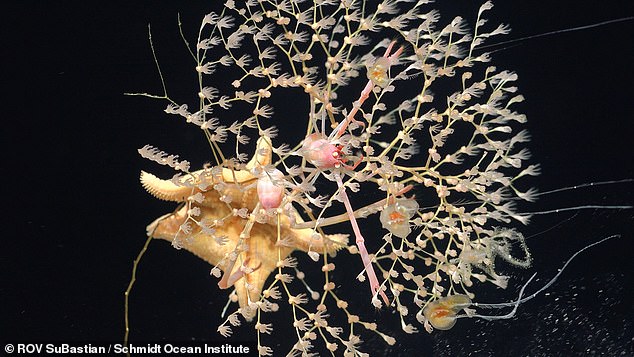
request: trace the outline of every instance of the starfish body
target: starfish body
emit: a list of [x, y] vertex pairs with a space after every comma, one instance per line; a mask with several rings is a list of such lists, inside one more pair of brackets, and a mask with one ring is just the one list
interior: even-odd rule
[[[240, 307], [245, 309], [252, 302], [258, 302], [268, 276], [278, 268], [280, 263], [295, 250], [318, 252], [324, 254], [334, 254], [339, 248], [347, 246], [347, 235], [319, 235], [311, 228], [293, 228], [304, 221], [289, 203], [286, 209], [273, 209], [267, 213], [261, 207], [256, 189], [258, 177], [271, 162], [271, 144], [268, 138], [262, 137], [258, 142], [255, 155], [242, 171], [221, 167], [206, 168], [176, 179], [164, 180], [145, 172], [141, 172], [141, 183], [148, 192], [159, 199], [183, 203], [176, 211], [158, 218], [147, 227], [148, 236], [170, 241], [174, 246], [185, 249], [222, 271], [224, 275], [218, 284], [222, 288], [235, 287]], [[245, 318], [253, 317], [245, 313]]]

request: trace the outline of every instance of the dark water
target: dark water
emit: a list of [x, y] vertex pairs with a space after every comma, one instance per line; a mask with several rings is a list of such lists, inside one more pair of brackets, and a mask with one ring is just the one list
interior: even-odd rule
[[[151, 22], [155, 43], [172, 97], [184, 101], [194, 101], [193, 65], [178, 35], [176, 12], [182, 15], [186, 38], [193, 38], [208, 4], [200, 0], [187, 5], [163, 2], [65, 2], [23, 1], [5, 5], [3, 27], [3, 125], [2, 134], [4, 173], [3, 249], [0, 257], [1, 341], [120, 341], [123, 337], [123, 293], [128, 283], [132, 261], [145, 240], [145, 224], [174, 208], [171, 204], [155, 201], [137, 183], [140, 169], [167, 173], [138, 157], [136, 149], [150, 143], [188, 159], [197, 167], [210, 159], [207, 145], [199, 131], [163, 114], [164, 103], [122, 95], [133, 91], [161, 92], [147, 40], [147, 24]], [[391, 348], [375, 335], [363, 336], [370, 355], [507, 356], [632, 356], [634, 331], [634, 211], [586, 211], [535, 217], [528, 227], [519, 227], [528, 237], [535, 264], [529, 270], [506, 270], [514, 277], [506, 292], [489, 285], [481, 289], [481, 302], [513, 301], [523, 282], [535, 271], [539, 278], [526, 289], [535, 292], [577, 249], [614, 233], [623, 235], [581, 254], [547, 292], [522, 305], [513, 319], [491, 322], [461, 318], [451, 331], [403, 335], [395, 314], [364, 305], [365, 285], [341, 276], [338, 290], [384, 330], [399, 339]], [[633, 134], [634, 22], [629, 22], [517, 43], [495, 54], [494, 64], [517, 71], [521, 93], [527, 98], [521, 107], [528, 116], [534, 162], [541, 162], [543, 174], [533, 182], [542, 191], [588, 182], [634, 177]], [[141, 266], [131, 303], [132, 341], [221, 340], [215, 330], [228, 293], [218, 290], [207, 264], [162, 242], [153, 242]], [[512, 24], [513, 38], [634, 15], [632, 1], [537, 1], [509, 4], [499, 3], [492, 12], [493, 20]], [[582, 189], [547, 196], [525, 209], [535, 211], [588, 204], [607, 205], [632, 205], [634, 187], [631, 183]], [[236, 331], [233, 340], [248, 340], [255, 336], [249, 326]], [[269, 338], [269, 346], [287, 345], [284, 331], [274, 331], [283, 337]], [[474, 7], [458, 0], [457, 6], [473, 15]], [[277, 319], [290, 325], [292, 317], [281, 312]], [[361, 264], [339, 256], [337, 264]], [[442, 4], [446, 21], [454, 15], [446, 10]], [[351, 277], [359, 267], [350, 266]]]

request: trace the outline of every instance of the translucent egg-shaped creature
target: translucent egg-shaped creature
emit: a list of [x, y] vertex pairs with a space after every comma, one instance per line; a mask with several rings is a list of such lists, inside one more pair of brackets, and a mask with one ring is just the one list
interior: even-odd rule
[[431, 324], [435, 328], [439, 330], [449, 330], [455, 325], [457, 317], [456, 314], [466, 307], [471, 306], [471, 301], [468, 296], [461, 294], [456, 295], [451, 295], [441, 298], [430, 303], [423, 309], [423, 314]]
[[406, 238], [411, 231], [410, 224], [411, 218], [415, 215], [419, 207], [418, 203], [412, 199], [398, 199], [392, 204], [387, 206], [380, 214], [380, 220], [383, 227], [388, 230], [394, 235], [401, 238]]
[[257, 184], [257, 191], [260, 203], [265, 209], [278, 208], [283, 199], [284, 189], [283, 185], [284, 175], [279, 169], [275, 169], [270, 172], [263, 172], [258, 179]]

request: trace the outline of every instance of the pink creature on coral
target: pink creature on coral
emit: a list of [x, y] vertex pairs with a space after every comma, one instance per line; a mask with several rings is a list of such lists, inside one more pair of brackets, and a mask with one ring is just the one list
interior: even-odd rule
[[[329, 169], [338, 169], [343, 168], [352, 171], [363, 161], [363, 157], [352, 165], [345, 164], [347, 160], [342, 152], [342, 146], [335, 143], [345, 132], [352, 122], [364, 127], [364, 123], [353, 118], [373, 90], [375, 85], [383, 87], [389, 82], [389, 68], [403, 52], [403, 46], [390, 55], [395, 42], [393, 41], [388, 46], [383, 56], [378, 58], [370, 67], [368, 73], [369, 80], [360, 95], [359, 99], [355, 102], [351, 111], [346, 117], [334, 130], [328, 138], [322, 133], [312, 133], [304, 139], [301, 152], [304, 158], [320, 170]], [[346, 192], [340, 173], [336, 171], [332, 173], [338, 186], [340, 196], [344, 204], [355, 235], [355, 241], [363, 262], [365, 271], [368, 278], [373, 296], [373, 304], [379, 307], [380, 303], [376, 297], [378, 293], [386, 305], [390, 305], [389, 299], [381, 287], [373, 267], [371, 258], [364, 244], [365, 240], [361, 233], [351, 204]]]

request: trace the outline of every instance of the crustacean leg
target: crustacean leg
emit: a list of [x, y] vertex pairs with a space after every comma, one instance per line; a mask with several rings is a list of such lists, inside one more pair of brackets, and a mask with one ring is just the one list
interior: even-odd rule
[[237, 281], [246, 275], [251, 273], [261, 267], [261, 261], [255, 268], [247, 267], [250, 259], [246, 259], [238, 270], [232, 274], [230, 273], [236, 263], [237, 257], [236, 259], [230, 260], [224, 273], [221, 279], [218, 283], [218, 286], [222, 289], [226, 289], [233, 286], [235, 283]]
[[[364, 127], [366, 125], [362, 122], [354, 119], [354, 117], [362, 105], [369, 96], [373, 89], [375, 84], [373, 80], [369, 79], [366, 85], [362, 91], [358, 100], [354, 103], [350, 112], [346, 117], [343, 122], [340, 123], [330, 136], [330, 139], [338, 138], [342, 136], [350, 123], [353, 122]], [[389, 69], [389, 67], [402, 53], [405, 48], [401, 47], [392, 54], [390, 55], [392, 49], [396, 42], [392, 41], [388, 46], [382, 58], [378, 58], [384, 63], [383, 67], [385, 67], [385, 72]], [[387, 75], [387, 73], [382, 74]]]
[[340, 195], [346, 208], [355, 236], [355, 241], [362, 259], [365, 271], [368, 278], [373, 296], [377, 296], [377, 292], [381, 296], [386, 305], [389, 305], [389, 299], [382, 289], [375, 272], [368, 252], [364, 244], [365, 240], [362, 235], [353, 211], [352, 206], [346, 193], [345, 187], [339, 174], [338, 173], [334, 173], [335, 178], [339, 187]]

